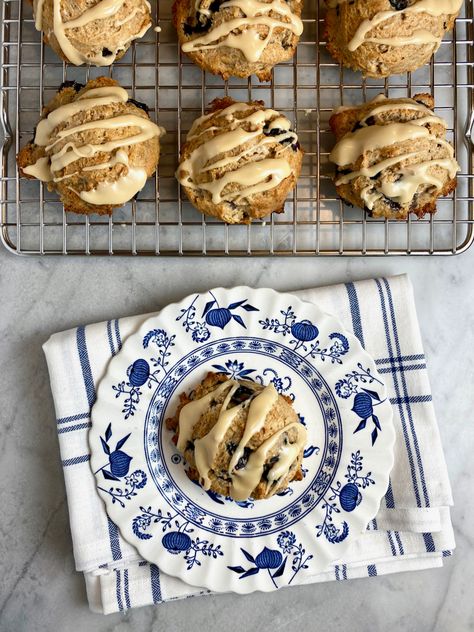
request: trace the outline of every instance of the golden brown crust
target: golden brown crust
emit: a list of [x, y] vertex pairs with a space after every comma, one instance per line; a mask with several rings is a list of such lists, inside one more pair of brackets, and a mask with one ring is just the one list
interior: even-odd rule
[[[273, 158], [277, 156], [286, 159], [291, 169], [290, 175], [274, 187], [266, 191], [254, 193], [236, 203], [225, 201], [214, 203], [209, 193], [199, 188], [183, 187], [190, 202], [202, 213], [216, 217], [229, 224], [250, 224], [253, 220], [263, 218], [274, 212], [279, 213], [283, 212], [286, 200], [290, 191], [295, 187], [301, 171], [304, 153], [299, 144], [288, 146], [284, 152], [276, 139], [274, 143], [266, 144], [263, 151], [250, 153], [245, 160], [249, 162], [253, 160], [257, 161], [263, 158]], [[216, 98], [210, 105], [209, 112], [216, 116], [207, 120], [206, 125], [216, 128], [212, 136], [205, 134], [196, 139], [186, 140], [181, 148], [179, 173], [181, 173], [183, 163], [198, 146], [219, 133], [230, 130], [231, 123], [219, 116], [222, 111], [236, 102], [228, 97]], [[266, 109], [263, 101], [253, 101], [248, 103], [248, 111], [242, 112], [242, 119], [253, 111]], [[226, 167], [208, 171], [209, 182], [212, 178], [220, 178], [226, 171]], [[233, 163], [228, 166], [229, 171], [232, 167]], [[253, 142], [259, 142], [257, 137]]]
[[[147, 25], [151, 26], [151, 17], [149, 8], [144, 0], [124, 0], [122, 7], [113, 15], [92, 21], [82, 26], [67, 31], [68, 37], [73, 46], [80, 54], [89, 59], [102, 58], [108, 63], [108, 59], [117, 61], [126, 53], [132, 42], [143, 30]], [[53, 0], [43, 0], [42, 9], [43, 41], [51, 47], [62, 60], [70, 62], [61, 47], [54, 33], [54, 5]], [[75, 19], [96, 4], [88, 0], [74, 0], [74, 2], [61, 2], [61, 15], [64, 22]]]
[[[378, 78], [413, 71], [427, 63], [433, 54], [433, 43], [415, 44], [408, 44], [401, 46], [393, 46], [386, 43], [365, 42], [354, 51], [348, 50], [348, 45], [364, 20], [369, 20], [382, 11], [393, 11], [393, 18], [373, 28], [366, 36], [372, 38], [386, 39], [411, 36], [416, 31], [422, 29], [441, 39], [453, 27], [457, 15], [446, 14], [435, 17], [426, 13], [414, 14], [404, 14], [394, 8], [389, 0], [356, 0], [343, 3], [334, 8], [327, 8], [325, 23], [325, 38], [328, 51], [336, 61], [349, 68], [362, 71], [364, 76]], [[409, 6], [417, 0], [408, 0]]]
[[[255, 74], [262, 81], [270, 81], [272, 73], [272, 68], [277, 64], [289, 60], [293, 57], [298, 43], [299, 37], [287, 29], [278, 27], [274, 31], [272, 38], [258, 62], [248, 62], [240, 50], [228, 47], [186, 53], [196, 65], [209, 72], [220, 75], [225, 81], [232, 76], [245, 78]], [[180, 44], [191, 41], [203, 33], [202, 31], [196, 34], [186, 34], [184, 26], [196, 24], [195, 0], [175, 0], [172, 11], [174, 25], [177, 31]], [[208, 32], [216, 25], [242, 15], [237, 7], [227, 7], [213, 12]], [[301, 16], [303, 1], [299, 0], [287, 0], [293, 12], [299, 17]], [[265, 27], [258, 27], [262, 38], [268, 33]]]
[[[182, 409], [186, 404], [211, 392], [221, 383], [229, 380], [227, 375], [209, 372], [195, 390], [188, 394], [181, 393], [178, 406], [174, 416], [165, 421], [167, 429], [174, 432], [172, 441], [176, 444], [179, 436], [179, 416]], [[270, 411], [264, 428], [252, 437], [248, 444], [253, 450], [257, 449], [268, 436], [272, 434], [276, 424], [283, 428], [284, 423], [282, 419], [277, 417], [292, 415], [291, 419], [297, 420], [297, 416], [292, 407], [292, 400], [280, 395], [275, 408]], [[225, 445], [216, 457], [215, 466], [215, 473], [210, 473], [212, 483], [211, 490], [228, 497], [230, 491], [229, 482], [224, 481], [216, 474], [221, 471], [227, 471], [231, 459], [225, 447], [229, 438], [226, 433]], [[301, 466], [302, 462], [302, 451], [297, 461], [296, 466], [292, 468], [288, 477], [273, 490], [271, 495], [286, 488], [290, 482], [302, 480], [303, 474]], [[209, 416], [203, 417], [193, 431], [193, 441], [205, 435], [217, 420], [216, 414]], [[199, 473], [195, 466], [193, 448], [185, 448], [184, 457], [188, 465], [187, 474], [190, 479], [196, 482], [200, 482]], [[253, 491], [252, 498], [258, 500], [269, 496], [266, 481], [261, 481]], [[239, 419], [231, 431], [235, 433], [231, 436], [237, 444], [242, 435], [245, 422], [239, 428]]]
[[[444, 184], [439, 190], [428, 184], [423, 188], [419, 188], [410, 204], [400, 204], [387, 198], [378, 200], [371, 211], [365, 207], [361, 192], [369, 186], [377, 187], [383, 180], [396, 181], [396, 170], [399, 164], [393, 169], [384, 169], [371, 181], [366, 177], [358, 177], [346, 183], [336, 185], [338, 195], [349, 204], [363, 208], [373, 217], [402, 220], [407, 218], [410, 213], [422, 218], [425, 214], [432, 214], [436, 212], [436, 202], [439, 197], [449, 195], [456, 187], [456, 178], [450, 178], [446, 170], [440, 167], [434, 167], [433, 172]], [[425, 112], [403, 109], [399, 105], [412, 101], [423, 105], [432, 110], [434, 106], [434, 100], [431, 94], [424, 93], [415, 95], [412, 99], [388, 99], [383, 101], [383, 105], [391, 106], [388, 110], [366, 119], [375, 106], [373, 101], [360, 106], [341, 109], [332, 114], [329, 123], [332, 131], [338, 141], [358, 127], [360, 121], [366, 120], [374, 125], [382, 125], [397, 122], [407, 122], [425, 116]], [[406, 162], [407, 165], [448, 157], [446, 148], [430, 139], [418, 138], [378, 149], [361, 156], [356, 163], [342, 166], [336, 171], [335, 182], [343, 172], [357, 171], [362, 167], [377, 164], [383, 160], [415, 151], [417, 155]], [[434, 137], [444, 141], [446, 134], [446, 127], [440, 123], [430, 122], [425, 125]]]
[[[94, 189], [102, 182], [116, 179], [125, 173], [126, 165], [116, 164], [106, 169], [90, 170], [90, 167], [110, 160], [112, 156], [109, 152], [99, 152], [92, 157], [80, 158], [59, 172], [59, 177], [68, 176], [66, 180], [47, 182], [48, 190], [57, 192], [64, 206], [65, 211], [81, 214], [111, 215], [115, 207], [120, 205], [105, 204], [99, 205], [88, 203], [76, 194], [75, 191], [89, 191]], [[62, 124], [61, 129], [78, 125], [87, 121], [103, 119], [125, 114], [131, 114], [143, 118], [149, 118], [147, 112], [130, 101], [123, 103], [114, 103], [94, 108], [79, 113]], [[100, 77], [90, 81], [84, 86], [75, 83], [61, 87], [53, 98], [43, 109], [42, 118], [47, 117], [50, 113], [58, 108], [74, 101], [91, 89], [120, 85], [114, 80], [107, 77]], [[159, 138], [155, 138], [128, 146], [129, 165], [143, 167], [149, 177], [154, 173], [159, 159]], [[17, 154], [17, 163], [21, 177], [34, 178], [24, 171], [26, 167], [34, 165], [39, 158], [52, 154], [62, 147], [60, 142], [47, 154], [45, 148], [35, 144], [33, 139]], [[123, 127], [103, 131], [98, 128], [77, 137], [79, 144], [99, 144], [105, 141], [128, 136], [130, 131], [139, 128]], [[71, 135], [68, 140], [73, 140], [76, 135]], [[82, 170], [87, 166], [87, 171]]]

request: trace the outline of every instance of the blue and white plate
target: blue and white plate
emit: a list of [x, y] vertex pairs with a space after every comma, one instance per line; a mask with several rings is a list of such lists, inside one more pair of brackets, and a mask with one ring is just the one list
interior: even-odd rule
[[[128, 338], [119, 354], [113, 358], [99, 387], [90, 430], [91, 466], [110, 518], [117, 524], [123, 537], [135, 547], [143, 558], [158, 565], [165, 572], [192, 584], [218, 591], [250, 592], [256, 590], [266, 591], [301, 582], [342, 557], [348, 545], [361, 534], [377, 512], [387, 487], [393, 460], [394, 433], [391, 406], [373, 360], [352, 334], [345, 330], [338, 319], [289, 294], [280, 294], [272, 290], [238, 287], [195, 294], [149, 318], [136, 333]], [[303, 424], [308, 428], [308, 442], [303, 463], [305, 477], [282, 493], [268, 500], [237, 502], [204, 490], [187, 478], [183, 461], [172, 441], [172, 433], [166, 429], [165, 420], [174, 414], [181, 393], [190, 391], [210, 371], [222, 371], [230, 377], [251, 379], [263, 384], [273, 383], [279, 392], [291, 398]]]

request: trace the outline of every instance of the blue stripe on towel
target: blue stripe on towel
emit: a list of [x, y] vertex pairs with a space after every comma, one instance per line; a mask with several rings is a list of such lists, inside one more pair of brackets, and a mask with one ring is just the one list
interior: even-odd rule
[[[421, 508], [421, 501], [419, 492], [414, 460], [408, 434], [403, 406], [400, 404], [398, 405], [402, 426], [403, 434], [406, 446], [410, 469], [417, 506]], [[392, 343], [389, 328], [385, 298], [380, 280], [376, 279], [375, 281], [379, 294], [380, 301], [388, 351], [390, 355], [393, 355]], [[397, 398], [401, 398], [397, 374], [393, 373], [393, 382]]]
[[398, 363], [418, 361], [425, 361], [425, 354], [415, 354], [417, 355], [399, 356], [389, 357], [380, 359], [376, 359], [375, 362], [377, 365], [384, 364], [391, 364], [395, 362]]
[[58, 429], [58, 434], [61, 434], [70, 432], [78, 430], [90, 428], [91, 426], [91, 422], [85, 422], [87, 423], [78, 424], [71, 426], [66, 426]]
[[96, 394], [93, 380], [86, 343], [85, 332], [85, 326], [80, 326], [77, 330], [76, 336], [78, 352], [83, 376], [84, 384], [88, 401], [90, 408], [94, 403], [96, 398]]
[[394, 532], [394, 533], [396, 541], [397, 541], [399, 549], [400, 555], [404, 555], [404, 551], [403, 544], [400, 535], [401, 534], [397, 531]]
[[122, 599], [121, 590], [121, 574], [120, 570], [115, 570], [116, 576], [116, 593], [117, 603], [119, 610], [120, 611], [124, 611], [123, 603]]
[[393, 539], [392, 533], [391, 531], [387, 531], [387, 535], [389, 543], [393, 557], [394, 556], [398, 555], [397, 554], [395, 546]]
[[[415, 430], [414, 421], [410, 404], [407, 401], [406, 408], [407, 410], [409, 423], [413, 439], [413, 443], [417, 461], [421, 484], [426, 507], [430, 506], [429, 497], [424, 473], [424, 469], [417, 435]], [[388, 298], [396, 351], [400, 357], [401, 355], [401, 349], [398, 334], [394, 306], [391, 289], [387, 279], [382, 279], [387, 293]], [[401, 382], [403, 390], [403, 395], [408, 398], [409, 394], [406, 380], [403, 368], [400, 372]]]
[[345, 564], [343, 564], [342, 569], [343, 579], [345, 580], [349, 579], [347, 577], [347, 565]]
[[111, 355], [114, 356], [115, 355], [114, 346], [112, 335], [112, 324], [110, 320], [108, 320], [106, 326], [107, 330], [107, 334], [109, 345], [111, 351]]
[[397, 405], [415, 403], [425, 403], [433, 401], [431, 395], [420, 395], [416, 396], [400, 397], [394, 398], [390, 398], [391, 405]]
[[129, 592], [129, 584], [128, 569], [124, 569], [124, 586], [125, 604], [127, 609], [130, 609], [131, 607], [130, 597]]
[[425, 542], [426, 551], [429, 553], [435, 552], [436, 548], [434, 542], [433, 537], [431, 533], [423, 533], [424, 542]]
[[150, 564], [151, 587], [153, 600], [154, 604], [160, 603], [162, 600], [160, 580], [160, 575], [158, 567], [154, 564]]
[[391, 480], [389, 477], [389, 482], [387, 491], [385, 495], [385, 500], [387, 509], [391, 509], [395, 508], [395, 503], [393, 493], [393, 489], [392, 487]]
[[90, 454], [85, 454], [87, 455], [83, 455], [76, 457], [64, 460], [61, 461], [63, 467], [66, 467], [86, 462], [90, 460]]
[[120, 351], [122, 347], [122, 342], [119, 327], [119, 321], [117, 318], [114, 322], [116, 339], [117, 341], [118, 351]]
[[334, 568], [335, 572], [335, 577], [338, 582], [340, 580], [339, 573], [339, 566], [337, 565], [336, 564]]
[[368, 571], [368, 576], [371, 577], [376, 577], [377, 575], [376, 565], [370, 565], [367, 567]]
[[85, 412], [87, 413], [82, 413], [75, 415], [70, 416], [57, 419], [56, 422], [58, 425], [75, 421], [78, 421], [84, 419], [88, 419], [90, 416], [90, 412]]
[[122, 556], [119, 538], [118, 529], [114, 522], [111, 521], [108, 517], [108, 527], [110, 544], [112, 555], [114, 561], [119, 560], [123, 557]]
[[394, 366], [385, 368], [378, 368], [378, 372], [381, 374], [386, 374], [390, 373], [401, 372], [399, 373], [410, 371], [423, 370], [427, 368], [425, 364], [401, 365], [397, 367], [394, 363]]
[[355, 336], [358, 338], [362, 346], [365, 348], [360, 309], [360, 307], [356, 289], [354, 283], [346, 283], [346, 289], [348, 294], [351, 314], [352, 320], [352, 325]]

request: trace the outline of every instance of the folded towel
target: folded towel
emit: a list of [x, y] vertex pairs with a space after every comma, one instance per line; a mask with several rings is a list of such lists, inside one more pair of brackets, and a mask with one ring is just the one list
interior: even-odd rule
[[[323, 572], [307, 577], [305, 583], [349, 579], [442, 566], [443, 558], [450, 555], [455, 546], [449, 508], [452, 504], [451, 491], [434, 410], [411, 284], [406, 275], [296, 292], [301, 299], [317, 303], [324, 310], [337, 315], [347, 329], [352, 331], [375, 360], [379, 371], [384, 376], [393, 408], [396, 433], [395, 462], [387, 492], [377, 515], [361, 538], [350, 545], [342, 561]], [[67, 494], [76, 568], [84, 573], [91, 610], [107, 614], [135, 607], [210, 592], [189, 585], [160, 571], [158, 567], [142, 560], [135, 549], [121, 538], [117, 528], [107, 517], [104, 506], [95, 489], [95, 481], [89, 466], [90, 455], [87, 435], [97, 386], [104, 374], [110, 358], [119, 351], [124, 340], [136, 331], [150, 314], [85, 326], [53, 335], [44, 346], [48, 365], [57, 419], [57, 428]]]

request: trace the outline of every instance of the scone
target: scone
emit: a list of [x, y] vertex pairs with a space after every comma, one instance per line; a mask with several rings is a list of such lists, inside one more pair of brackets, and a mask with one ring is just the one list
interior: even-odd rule
[[364, 208], [371, 216], [405, 220], [411, 212], [421, 218], [427, 213], [435, 213], [437, 197], [448, 195], [456, 187], [456, 174], [460, 168], [454, 157], [453, 147], [446, 139], [446, 122], [432, 111], [434, 100], [430, 95], [420, 94], [410, 98], [388, 99], [382, 95], [362, 106], [341, 108], [333, 113], [330, 119], [330, 126], [338, 141], [328, 159], [337, 165], [335, 180], [337, 191], [341, 198], [351, 204]]
[[328, 7], [326, 18], [326, 33], [327, 47], [331, 55], [346, 67], [362, 71], [366, 77], [381, 77], [413, 71], [427, 63], [433, 54], [437, 51], [446, 32], [451, 30], [463, 4], [462, 0], [325, 0]]
[[262, 81], [270, 80], [273, 66], [292, 58], [303, 30], [301, 16], [303, 0], [175, 0], [173, 11], [174, 20], [182, 50], [200, 67], [209, 72], [221, 75], [225, 80], [231, 76], [248, 77], [254, 73]]
[[44, 40], [62, 59], [75, 65], [88, 64], [98, 66], [108, 66], [125, 54], [132, 41], [143, 36], [152, 25], [149, 0], [32, 0], [36, 28], [43, 31]]
[[188, 477], [201, 483], [203, 488], [241, 501], [251, 497], [256, 500], [270, 497], [276, 493], [286, 489], [291, 481], [302, 479], [301, 465], [307, 434], [289, 400], [278, 393], [272, 384], [265, 387], [250, 381], [229, 379], [223, 374], [209, 373], [190, 395], [182, 395], [175, 417], [166, 421], [168, 428], [175, 431], [175, 440], [178, 448], [189, 465]]
[[158, 164], [160, 148], [159, 138], [164, 131], [149, 119], [146, 106], [129, 98], [127, 92], [111, 79], [103, 77], [88, 82], [86, 86], [72, 82], [65, 82], [53, 99], [44, 109], [42, 118], [36, 128], [34, 139], [20, 151], [17, 157], [17, 163], [22, 176], [46, 181], [49, 190], [57, 191], [64, 205], [65, 210], [81, 214], [111, 214], [114, 207], [122, 205], [134, 197], [143, 187], [148, 177], [154, 173]]
[[217, 217], [230, 224], [249, 223], [254, 219], [262, 218], [273, 212], [282, 212], [288, 193], [293, 189], [300, 174], [303, 155], [296, 133], [292, 131], [290, 121], [275, 110], [266, 109], [263, 102], [239, 103], [229, 98], [215, 99], [211, 105], [211, 112], [197, 119], [194, 123], [181, 150], [180, 164], [176, 175], [193, 205], [203, 213]]

